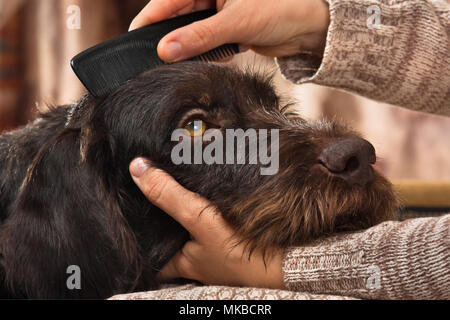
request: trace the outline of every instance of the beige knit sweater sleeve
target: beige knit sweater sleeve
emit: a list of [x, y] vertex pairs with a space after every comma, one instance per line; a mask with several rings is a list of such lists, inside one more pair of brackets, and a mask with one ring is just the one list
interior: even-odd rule
[[284, 76], [296, 84], [309, 82], [346, 90], [377, 100], [409, 108], [414, 110], [450, 116], [450, 0], [328, 0], [330, 12], [330, 24], [328, 32], [326, 46], [323, 57], [315, 57], [306, 53], [286, 58], [278, 58], [277, 62]]
[[[330, 8], [330, 24], [323, 58], [304, 53], [293, 57], [278, 58], [277, 62], [284, 76], [295, 83], [313, 83], [347, 90], [374, 99], [406, 107], [414, 110], [450, 116], [450, 0], [328, 0]], [[287, 289], [313, 293], [323, 293], [364, 298], [401, 299], [420, 299], [433, 298], [450, 299], [450, 215], [438, 218], [413, 219], [403, 222], [387, 222], [358, 233], [338, 235], [317, 241], [306, 247], [288, 249], [283, 264], [284, 278]], [[372, 15], [380, 12], [379, 21]]]
[[319, 294], [328, 294], [377, 299], [450, 299], [450, 214], [440, 217], [411, 219], [402, 222], [389, 221], [378, 225], [367, 230], [350, 234], [342, 234], [319, 240], [307, 246], [287, 250], [283, 264], [284, 281], [289, 290]]

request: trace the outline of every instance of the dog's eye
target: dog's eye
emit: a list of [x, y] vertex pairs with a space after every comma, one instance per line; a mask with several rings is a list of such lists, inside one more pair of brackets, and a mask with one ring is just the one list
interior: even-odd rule
[[185, 126], [185, 129], [189, 132], [190, 136], [195, 137], [203, 135], [206, 129], [206, 125], [204, 121], [196, 119], [196, 120], [189, 121]]

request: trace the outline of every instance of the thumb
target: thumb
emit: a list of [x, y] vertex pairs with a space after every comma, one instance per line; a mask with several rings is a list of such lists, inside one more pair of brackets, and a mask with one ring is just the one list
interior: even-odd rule
[[196, 22], [172, 32], [165, 36], [160, 42], [158, 46], [158, 53], [161, 59], [167, 62], [174, 62], [186, 59], [199, 55], [226, 43], [230, 42], [232, 34], [231, 29], [234, 29], [233, 34], [237, 32], [235, 28], [230, 27], [230, 19], [225, 11], [222, 11], [209, 18]]
[[199, 195], [188, 190], [182, 186], [171, 176], [163, 170], [151, 166], [147, 159], [138, 158], [133, 160], [130, 166], [130, 172], [135, 183], [141, 190], [148, 200], [168, 214], [183, 226], [192, 236], [196, 238], [202, 233], [203, 229], [199, 223], [199, 215], [204, 209], [209, 207], [210, 203]]

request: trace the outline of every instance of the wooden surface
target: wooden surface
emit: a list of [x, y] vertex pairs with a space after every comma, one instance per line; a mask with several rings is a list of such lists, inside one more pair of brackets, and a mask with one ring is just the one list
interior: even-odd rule
[[412, 207], [437, 208], [450, 208], [450, 181], [447, 180], [439, 181], [404, 180], [394, 180], [393, 183], [403, 206]]

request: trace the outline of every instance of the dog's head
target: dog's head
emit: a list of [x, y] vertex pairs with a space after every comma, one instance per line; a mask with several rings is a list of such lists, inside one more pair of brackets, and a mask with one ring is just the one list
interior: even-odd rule
[[[27, 142], [40, 146], [28, 169], [14, 203], [10, 204], [10, 216], [0, 228], [0, 261], [7, 284], [16, 295], [39, 298], [82, 297], [86, 298], [107, 297], [115, 293], [156, 287], [155, 274], [188, 239], [188, 234], [175, 221], [148, 202], [131, 179], [128, 167], [133, 158], [140, 156], [147, 157], [153, 164], [167, 171], [187, 188], [211, 200], [251, 250], [293, 246], [328, 233], [365, 228], [392, 217], [396, 207], [396, 201], [389, 183], [372, 169], [375, 158], [373, 147], [353, 132], [335, 123], [305, 121], [282, 106], [270, 83], [270, 78], [263, 78], [206, 63], [185, 62], [158, 68], [141, 75], [100, 100], [87, 95], [71, 109], [59, 108], [48, 114], [24, 131]], [[78, 266], [83, 272], [83, 290], [68, 290], [66, 269], [72, 265]], [[62, 123], [67, 114], [67, 124]]]
[[[132, 185], [128, 170], [129, 163], [136, 156], [146, 156], [153, 164], [167, 171], [187, 188], [211, 200], [225, 218], [249, 244], [251, 249], [258, 247], [266, 249], [272, 246], [291, 246], [328, 233], [366, 228], [393, 217], [397, 203], [389, 182], [377, 173], [372, 166], [375, 162], [375, 151], [371, 144], [343, 126], [333, 123], [320, 121], [314, 122], [304, 120], [281, 105], [268, 77], [255, 76], [212, 64], [186, 62], [157, 68], [142, 75], [115, 91], [93, 110], [86, 133], [86, 156], [93, 161], [103, 160], [100, 167], [119, 184]], [[99, 152], [110, 154], [110, 158], [98, 156]]]

